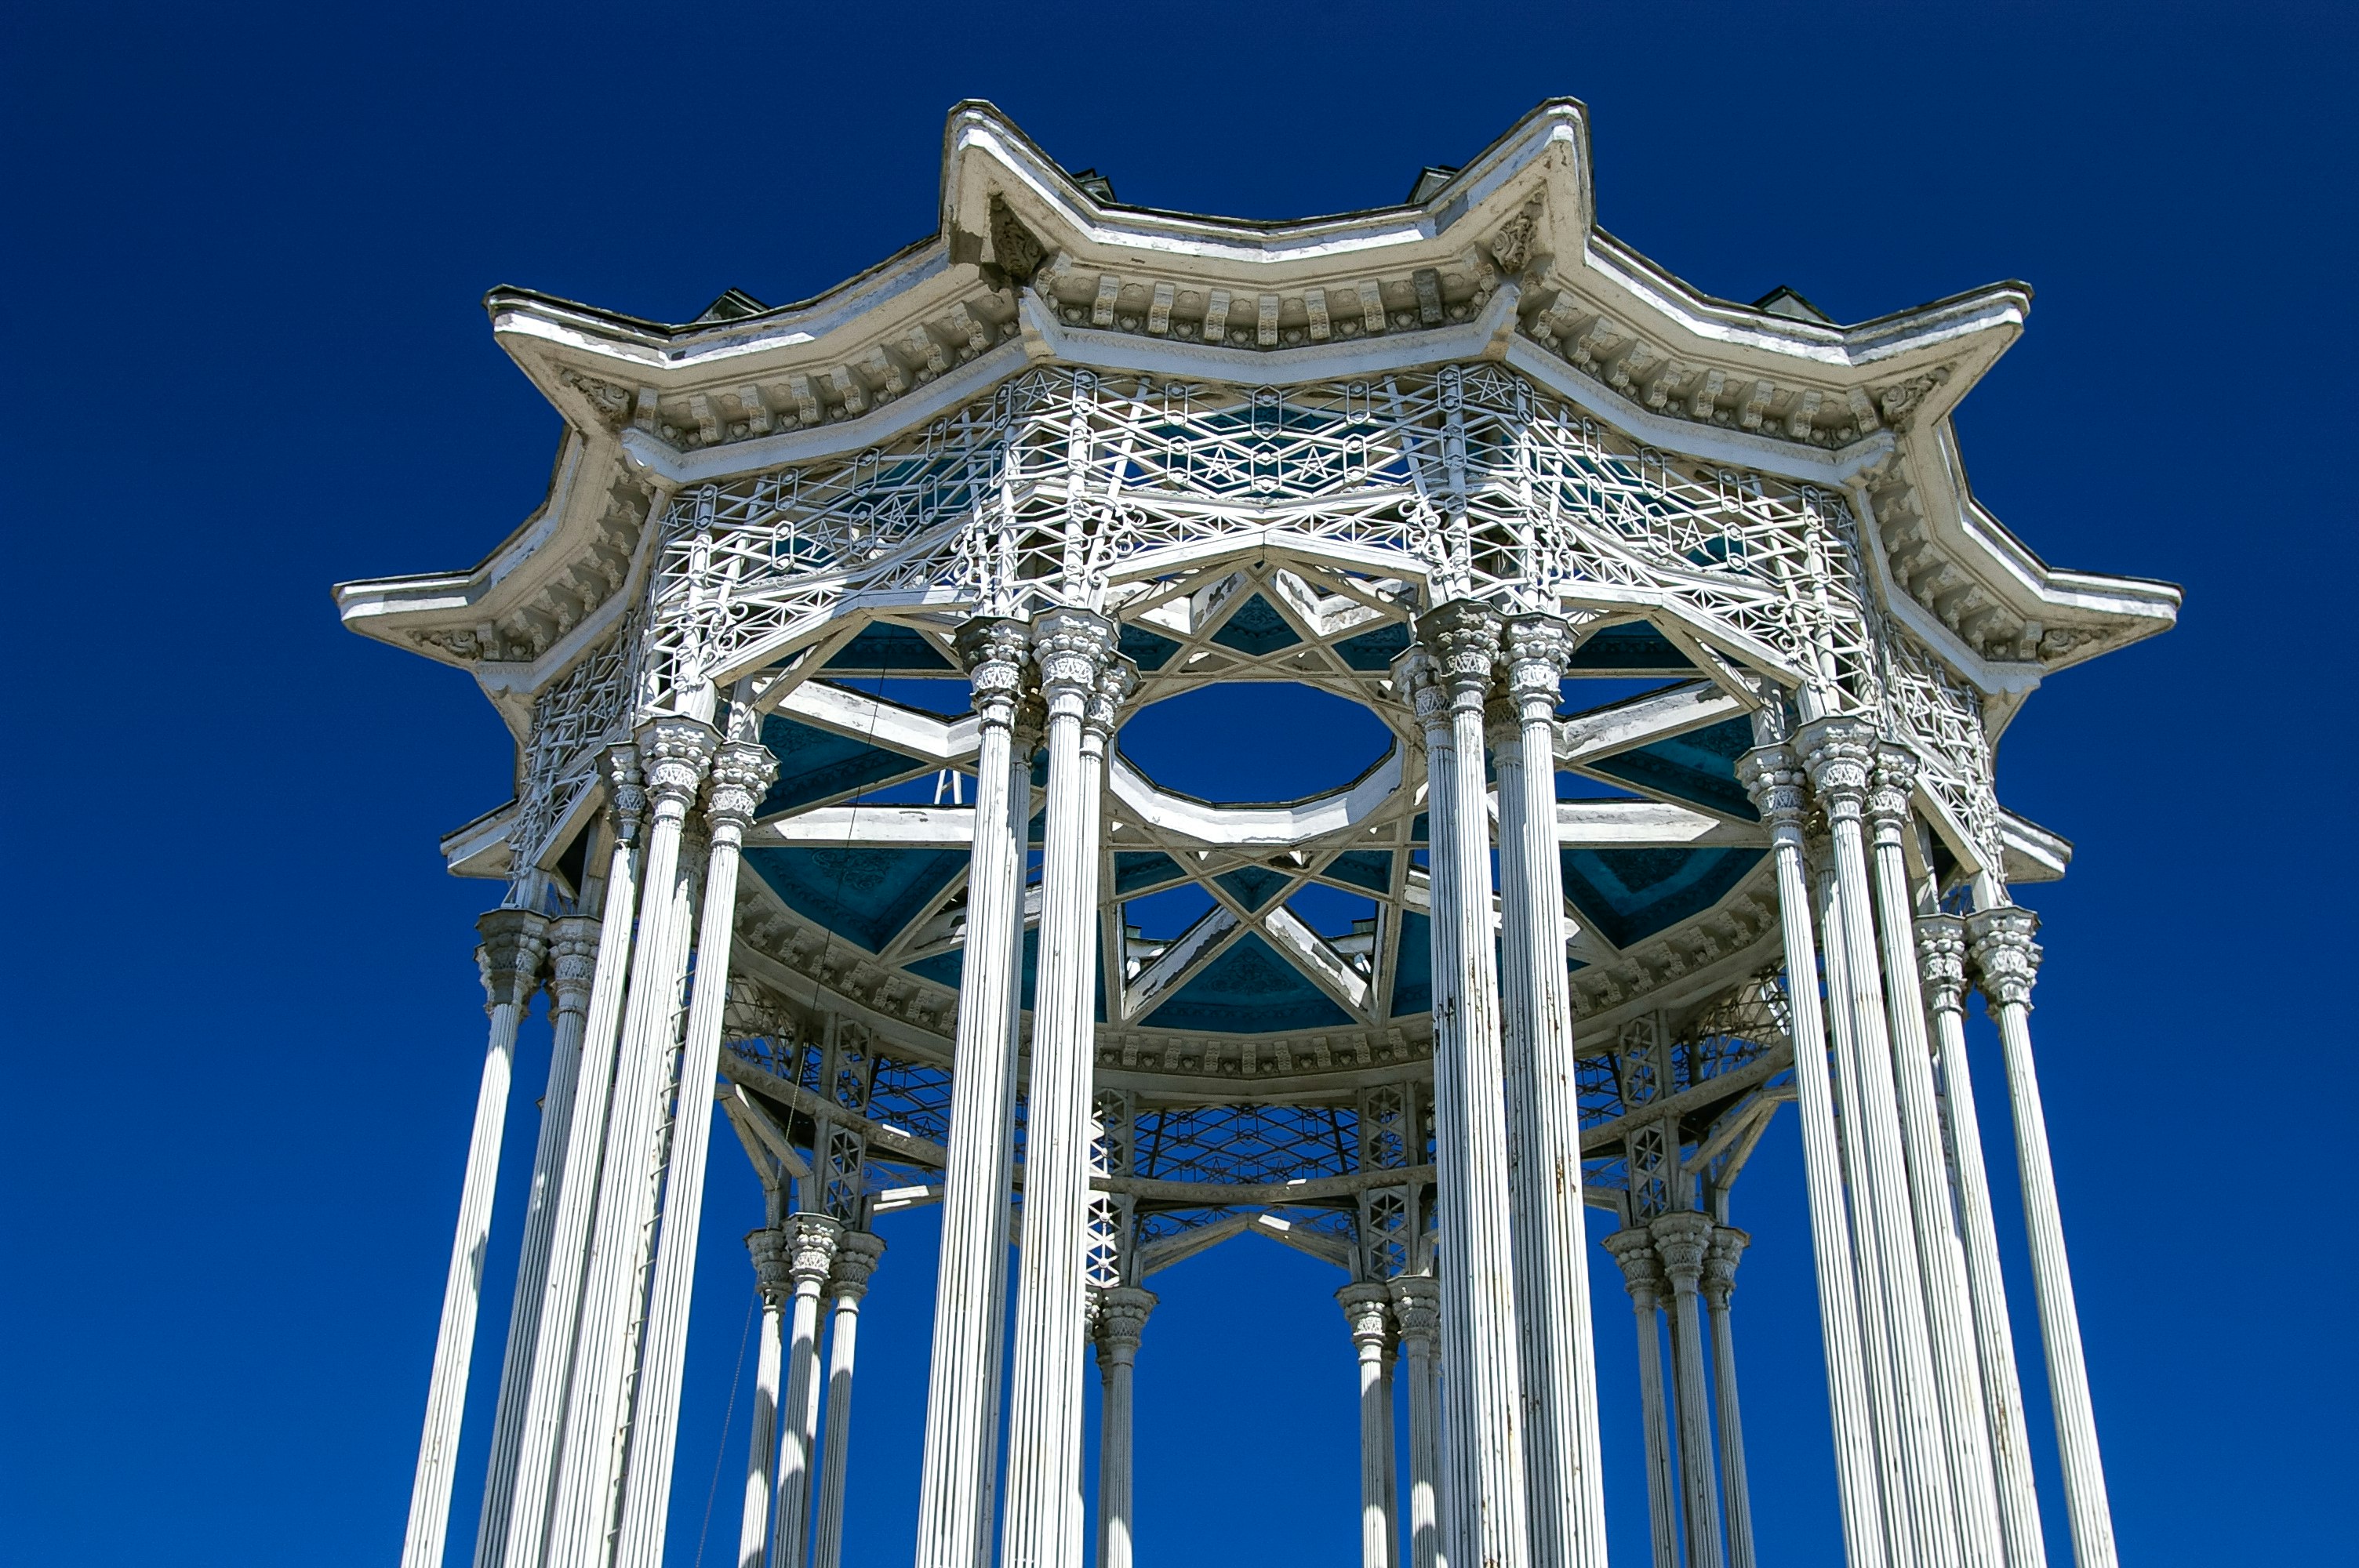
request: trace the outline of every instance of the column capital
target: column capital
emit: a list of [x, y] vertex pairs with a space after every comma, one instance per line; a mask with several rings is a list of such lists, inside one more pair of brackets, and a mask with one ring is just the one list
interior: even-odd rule
[[647, 806], [647, 797], [641, 773], [637, 748], [625, 741], [608, 747], [601, 758], [609, 786], [608, 807], [614, 818], [617, 837], [626, 843], [636, 843], [639, 827]]
[[1484, 710], [1485, 740], [1494, 753], [1504, 758], [1512, 751], [1514, 765], [1520, 766], [1523, 727], [1519, 705], [1506, 697], [1495, 695], [1485, 703]]
[[679, 716], [666, 716], [650, 720], [636, 732], [636, 747], [655, 815], [681, 820], [695, 798], [722, 738], [711, 724]]
[[1649, 1227], [1658, 1259], [1675, 1288], [1683, 1292], [1698, 1290], [1714, 1227], [1708, 1216], [1693, 1211], [1676, 1211], [1657, 1217]]
[[1027, 662], [1031, 643], [1030, 629], [1023, 622], [999, 618], [979, 618], [967, 622], [956, 633], [955, 646], [969, 673], [973, 708], [982, 722], [988, 725], [1011, 726], [1024, 689]]
[[1805, 815], [1804, 773], [1795, 752], [1783, 742], [1753, 748], [1736, 760], [1736, 773], [1772, 833], [1788, 827], [1799, 833]]
[[1102, 739], [1112, 735], [1118, 725], [1122, 707], [1137, 688], [1139, 678], [1134, 664], [1116, 654], [1102, 670], [1083, 710], [1084, 730]]
[[1103, 1351], [1135, 1353], [1140, 1343], [1146, 1321], [1160, 1299], [1152, 1292], [1136, 1286], [1116, 1286], [1094, 1292], [1093, 1336]]
[[1658, 1260], [1653, 1238], [1644, 1227], [1628, 1227], [1604, 1237], [1603, 1243], [1623, 1271], [1625, 1289], [1642, 1311], [1658, 1303], [1665, 1276]]
[[1404, 1275], [1392, 1280], [1387, 1287], [1399, 1337], [1405, 1346], [1415, 1340], [1430, 1347], [1439, 1333], [1440, 1298], [1438, 1281], [1428, 1275]]
[[1581, 611], [1574, 618], [1541, 613], [1517, 615], [1506, 621], [1502, 666], [1508, 696], [1521, 709], [1543, 702], [1551, 714], [1561, 698], [1560, 685], [1570, 660], [1581, 642], [1580, 628], [1597, 618], [1593, 612]]
[[1441, 667], [1429, 648], [1414, 643], [1395, 659], [1392, 668], [1395, 691], [1410, 708], [1420, 728], [1427, 732], [1429, 751], [1438, 739], [1447, 739], [1450, 723], [1450, 694], [1442, 680]]
[[791, 1218], [787, 1234], [787, 1269], [795, 1292], [817, 1294], [829, 1277], [844, 1228], [841, 1223], [829, 1216], [799, 1213]]
[[884, 1239], [868, 1231], [845, 1231], [838, 1240], [829, 1276], [828, 1289], [830, 1295], [838, 1300], [864, 1298], [873, 1274], [886, 1249]]
[[708, 825], [713, 838], [734, 845], [741, 839], [777, 773], [777, 761], [764, 745], [749, 741], [729, 741], [719, 746], [712, 758], [706, 787]]
[[485, 913], [476, 923], [481, 943], [478, 951], [479, 972], [487, 995], [486, 1008], [527, 1004], [537, 987], [540, 968], [546, 950], [547, 917], [528, 910], [505, 908]]
[[1037, 619], [1032, 627], [1032, 655], [1038, 670], [1039, 687], [1050, 713], [1086, 717], [1098, 696], [1100, 685], [1117, 656], [1118, 632], [1114, 622], [1102, 616], [1079, 609], [1059, 608], [1045, 612]]
[[1856, 717], [1831, 717], [1811, 721], [1796, 731], [1795, 744], [1831, 822], [1855, 821], [1862, 816], [1875, 761], [1877, 737], [1872, 722]]
[[1866, 800], [1866, 810], [1879, 845], [1898, 845], [1910, 818], [1912, 795], [1919, 763], [1912, 748], [1886, 739], [1876, 745], [1874, 781]]
[[1344, 1312], [1353, 1344], [1364, 1350], [1372, 1347], [1382, 1351], [1391, 1341], [1391, 1311], [1392, 1292], [1384, 1283], [1360, 1282], [1343, 1286], [1334, 1297]]
[[792, 1293], [793, 1285], [788, 1270], [788, 1238], [783, 1228], [762, 1227], [747, 1232], [745, 1240], [755, 1269], [757, 1287], [765, 1300], [776, 1304]]
[[548, 949], [550, 969], [549, 986], [555, 1012], [586, 1013], [592, 985], [602, 923], [595, 916], [574, 914], [556, 919], [549, 926]]
[[1715, 1309], [1725, 1309], [1732, 1294], [1738, 1263], [1751, 1238], [1749, 1233], [1741, 1228], [1714, 1225], [1705, 1257], [1701, 1287], [1707, 1299]]
[[2038, 923], [2036, 914], [2018, 906], [2004, 905], [1973, 913], [1964, 922], [1971, 957], [1983, 994], [1992, 1005], [2027, 1005], [2043, 951], [2033, 939]]
[[1439, 679], [1448, 688], [1453, 708], [1479, 710], [1487, 697], [1501, 645], [1502, 617], [1488, 605], [1474, 600], [1455, 600], [1438, 606], [1416, 620], [1416, 638], [1430, 649], [1439, 668]]
[[1920, 976], [1929, 1009], [1935, 1013], [1962, 1013], [1966, 979], [1967, 942], [1964, 920], [1956, 916], [1939, 914], [1919, 916], [1915, 925]]

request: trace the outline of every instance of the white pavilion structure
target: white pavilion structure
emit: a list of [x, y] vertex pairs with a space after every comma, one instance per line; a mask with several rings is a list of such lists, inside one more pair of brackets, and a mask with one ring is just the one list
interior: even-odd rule
[[[2171, 625], [2175, 588], [2050, 568], [1969, 492], [1950, 415], [2024, 326], [2028, 291], [2008, 283], [1846, 327], [1785, 288], [1750, 306], [1706, 297], [1596, 227], [1585, 109], [1548, 102], [1463, 168], [1425, 169], [1401, 206], [1291, 222], [1237, 222], [1123, 205], [1103, 177], [1066, 172], [985, 103], [949, 116], [938, 232], [812, 300], [773, 308], [735, 291], [677, 326], [502, 288], [487, 299], [495, 338], [565, 421], [547, 501], [476, 568], [338, 588], [352, 629], [471, 673], [516, 737], [516, 797], [447, 837], [449, 869], [506, 889], [477, 929], [491, 1026], [408, 1520], [404, 1568], [437, 1568], [472, 1524], [476, 1568], [656, 1568], [662, 1562], [705, 1179], [714, 1158], [751, 1160], [770, 1211], [748, 1246], [764, 1303], [738, 1568], [841, 1568], [856, 1331], [885, 1212], [939, 1204], [941, 1231], [914, 1568], [1130, 1568], [1132, 1358], [1152, 1339], [1157, 1271], [1249, 1231], [1331, 1262], [1360, 1380], [1363, 1568], [1604, 1568], [1592, 1292], [1623, 1288], [1636, 1315], [1654, 1568], [1756, 1568], [1732, 1325], [1732, 1186], [1783, 1106], [1799, 1126], [1846, 1558], [1854, 1568], [2038, 1568], [2048, 1562], [2026, 1433], [2052, 1418], [2078, 1568], [2116, 1563], [2027, 1017], [2040, 948], [2013, 888], [2062, 875], [2070, 847], [1996, 798], [1995, 744], [2047, 676]], [[1155, 703], [1250, 682], [1306, 687], [1373, 714], [1387, 743], [1314, 798], [1215, 802], [1159, 781], [1125, 748], [1125, 726]], [[491, 1211], [517, 1033], [543, 991], [553, 1041], [479, 1519], [449, 1517]], [[1970, 988], [1996, 1019], [2024, 1197], [2037, 1325], [2010, 1323], [1962, 1022]], [[1084, 1541], [1082, 1411], [1093, 1355], [1103, 1396], [1095, 1540]], [[2026, 1410], [2019, 1355], [2044, 1356], [2052, 1411]], [[1195, 913], [1153, 934], [1139, 911], [1176, 888]], [[1394, 1385], [1407, 1379], [1408, 1466], [1395, 1465]], [[1248, 753], [1288, 736], [1230, 730], [1203, 742]], [[1584, 1234], [1601, 1235], [1620, 1277], [1593, 1275]]]

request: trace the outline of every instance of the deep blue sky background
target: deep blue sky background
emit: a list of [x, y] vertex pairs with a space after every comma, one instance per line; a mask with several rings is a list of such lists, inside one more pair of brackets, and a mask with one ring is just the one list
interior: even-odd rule
[[[2124, 1560], [2138, 1566], [2346, 1558], [2353, 1261], [2338, 1175], [2349, 1167], [2351, 365], [2353, 22], [2344, 7], [1681, 6], [1655, 19], [1592, 6], [582, 8], [576, 11], [12, 6], [0, 27], [0, 335], [8, 362], [5, 664], [15, 690], [5, 932], [6, 1363], [0, 1374], [0, 1558], [30, 1564], [391, 1564], [397, 1553], [483, 1035], [469, 924], [495, 892], [440, 873], [436, 836], [506, 797], [509, 746], [463, 677], [339, 631], [331, 581], [472, 563], [529, 512], [547, 480], [557, 421], [494, 346], [476, 300], [503, 281], [672, 320], [734, 285], [773, 302], [814, 293], [932, 230], [943, 112], [962, 96], [993, 98], [1068, 167], [1098, 166], [1129, 201], [1271, 218], [1397, 200], [1420, 164], [1462, 162], [1547, 94], [1591, 104], [1601, 222], [1701, 288], [1744, 300], [1785, 282], [1850, 321], [2009, 276], [2038, 288], [2029, 331], [1959, 416], [1978, 493], [2050, 561], [2185, 583], [2180, 631], [2055, 680], [2006, 738], [2004, 795], [2080, 846], [2071, 881], [2027, 894], [2048, 920], [2037, 1033]], [[1249, 1240], [1168, 1274], [1140, 1368], [1141, 1563], [1344, 1563], [1352, 1555], [1351, 1354], [1322, 1266]], [[1832, 1562], [1832, 1493], [1790, 1122], [1747, 1176], [1736, 1217], [1759, 1238], [1738, 1295], [1751, 1454], [1767, 1560]], [[932, 1245], [923, 1217], [892, 1228], [864, 1345], [853, 1562], [906, 1563]], [[692, 1564], [750, 1286], [736, 1238], [759, 1211], [723, 1139], [686, 1413], [672, 1562]], [[1616, 1563], [1645, 1561], [1628, 1316], [1610, 1273], [1598, 1292]], [[498, 1245], [509, 1247], [544, 1054], [536, 1020], [520, 1066]], [[2022, 1271], [1998, 1070], [1978, 1058], [2011, 1263]], [[2026, 1358], [2056, 1561], [2067, 1556], [2035, 1351]], [[506, 1281], [487, 1303], [479, 1372], [495, 1368]], [[707, 1563], [734, 1539], [726, 1483]]]

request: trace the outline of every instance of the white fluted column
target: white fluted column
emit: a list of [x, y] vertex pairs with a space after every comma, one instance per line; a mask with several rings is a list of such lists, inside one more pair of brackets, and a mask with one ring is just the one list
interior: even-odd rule
[[1964, 1032], [1966, 936], [1962, 919], [1934, 914], [1916, 920], [1920, 968], [1938, 1048], [1981, 1377], [2007, 1568], [2046, 1568], [2047, 1560], [2014, 1345]]
[[1654, 1568], [1680, 1568], [1678, 1517], [1665, 1397], [1658, 1314], [1664, 1280], [1651, 1235], [1644, 1227], [1635, 1227], [1610, 1233], [1603, 1242], [1621, 1267], [1635, 1314], [1647, 1465], [1650, 1534]]
[[2076, 1568], [2115, 1568], [2118, 1561], [2048, 1137], [2028, 1029], [2029, 997], [2041, 953], [2033, 937], [2038, 923], [2031, 912], [2012, 905], [1977, 912], [1966, 919], [1972, 957], [1985, 1000], [1996, 1019], [2007, 1073], [2036, 1298], [2038, 1302]]
[[1335, 1295], [1345, 1314], [1357, 1357], [1357, 1401], [1361, 1474], [1360, 1530], [1362, 1568], [1389, 1568], [1391, 1498], [1387, 1496], [1386, 1454], [1393, 1443], [1390, 1404], [1385, 1400], [1384, 1366], [1390, 1336], [1390, 1292], [1383, 1283], [1363, 1282], [1344, 1286]]
[[1439, 1290], [1432, 1278], [1407, 1276], [1391, 1281], [1389, 1290], [1408, 1383], [1410, 1481], [1408, 1491], [1408, 1568], [1433, 1568], [1448, 1562], [1440, 1536], [1439, 1427], [1440, 1416], [1437, 1369], [1437, 1343], [1440, 1325]]
[[1029, 632], [1020, 622], [987, 620], [970, 623], [959, 639], [970, 674], [979, 739], [973, 816], [941, 1221], [941, 1236], [919, 1488], [916, 1568], [983, 1568], [989, 1541], [989, 1504], [998, 1454], [998, 1374], [1004, 1335], [1026, 831], [1030, 813], [1029, 755], [1019, 755], [1013, 733], [1025, 679]]
[[1731, 1300], [1736, 1266], [1750, 1238], [1748, 1232], [1731, 1227], [1714, 1226], [1711, 1237], [1701, 1285], [1711, 1320], [1713, 1357], [1713, 1381], [1722, 1506], [1726, 1529], [1729, 1568], [1756, 1568], [1731, 1315]]
[[845, 1233], [839, 1244], [831, 1272], [832, 1318], [829, 1334], [829, 1362], [812, 1562], [813, 1568], [839, 1568], [842, 1563], [859, 1314], [872, 1275], [886, 1247], [883, 1239], [869, 1232]]
[[1889, 1021], [1893, 1066], [1939, 1413], [1952, 1495], [1959, 1559], [1970, 1568], [2000, 1568], [2004, 1558], [1996, 1491], [1988, 1442], [1962, 1245], [1957, 1238], [1948, 1160], [1942, 1140], [1924, 1006], [1914, 950], [1913, 902], [1902, 836], [1913, 827], [1911, 803], [1917, 759], [1905, 749], [1888, 742], [1878, 746], [1875, 782], [1866, 802], [1874, 837], [1873, 861], [1879, 951]]
[[1158, 1299], [1151, 1292], [1134, 1286], [1117, 1286], [1103, 1292], [1097, 1298], [1093, 1330], [1101, 1380], [1099, 1519], [1096, 1561], [1098, 1568], [1132, 1568], [1135, 1552], [1134, 1432], [1135, 1363], [1145, 1323]]
[[682, 1393], [719, 1054], [727, 991], [743, 835], [777, 773], [776, 759], [758, 742], [734, 740], [717, 748], [707, 782], [705, 820], [709, 839], [695, 958], [694, 988], [683, 1041], [663, 1196], [662, 1219], [639, 1365], [615, 1568], [661, 1568], [669, 1517], [679, 1411]]
[[1855, 1119], [1868, 1181], [1860, 1214], [1873, 1227], [1890, 1346], [1902, 1475], [1907, 1478], [1915, 1560], [1923, 1568], [1960, 1568], [1960, 1544], [1918, 1256], [1877, 952], [1863, 817], [1875, 742], [1874, 727], [1864, 719], [1819, 719], [1798, 732], [1797, 740], [1829, 824], [1843, 959], [1843, 987], [1831, 1000], [1849, 1020], [1848, 1034], [1856, 1046], [1861, 1100]]
[[1024, 1217], [1009, 1411], [1006, 1497], [1001, 1560], [1004, 1568], [1065, 1568], [1082, 1556], [1083, 1519], [1081, 1495], [1082, 1397], [1081, 1350], [1087, 1304], [1084, 1258], [1088, 1191], [1103, 749], [1133, 676], [1115, 651], [1116, 629], [1105, 619], [1079, 610], [1043, 613], [1034, 628], [1034, 650], [1048, 715], [1049, 771], [1038, 960], [1031, 1045]]
[[560, 1188], [570, 1137], [597, 948], [598, 921], [575, 914], [551, 922], [547, 932], [552, 1027], [550, 1057], [494, 1423], [494, 1431], [474, 1552], [478, 1568], [504, 1568], [516, 1486], [522, 1436], [545, 1297]]
[[745, 1239], [753, 1259], [761, 1302], [760, 1339], [746, 1469], [742, 1503], [738, 1568], [763, 1568], [769, 1535], [771, 1498], [777, 1466], [777, 1445], [783, 1352], [783, 1319], [794, 1288], [788, 1269], [788, 1237], [780, 1229], [766, 1227], [750, 1232]]
[[1517, 1338], [1506, 1148], [1506, 1115], [1491, 898], [1490, 827], [1484, 771], [1484, 709], [1499, 645], [1501, 619], [1480, 602], [1456, 600], [1419, 619], [1419, 643], [1401, 666], [1427, 741], [1432, 894], [1435, 1120], [1446, 1414], [1444, 1423], [1445, 1507], [1453, 1561], [1484, 1568], [1523, 1568], [1528, 1550], [1521, 1429], [1522, 1382]]
[[548, 1563], [555, 1568], [609, 1568], [618, 1512], [624, 1443], [633, 1416], [625, 1395], [636, 1350], [631, 1331], [659, 1182], [657, 1135], [674, 1048], [698, 880], [694, 859], [681, 854], [686, 822], [720, 738], [708, 723], [667, 716], [643, 725], [636, 739], [650, 806], [643, 871], [644, 901], [627, 989], [586, 1275], [549, 1530]]
[[440, 1568], [491, 1220], [518, 1024], [537, 987], [547, 921], [538, 914], [517, 908], [489, 912], [480, 919], [478, 957], [490, 1024], [434, 1355], [402, 1558], [404, 1568]]
[[582, 1065], [575, 1079], [571, 1123], [558, 1187], [538, 1324], [525, 1401], [505, 1546], [506, 1568], [540, 1568], [548, 1547], [554, 1489], [571, 1377], [589, 1238], [598, 1194], [638, 898], [642, 819], [647, 805], [635, 745], [611, 747], [604, 755], [612, 844], [599, 911], [595, 966], [582, 1035]]
[[786, 1338], [784, 1392], [781, 1400], [779, 1462], [774, 1494], [772, 1568], [803, 1568], [814, 1487], [813, 1464], [818, 1439], [821, 1395], [818, 1364], [821, 1299], [845, 1229], [840, 1222], [825, 1215], [805, 1213], [793, 1216], [788, 1225], [788, 1271], [791, 1289]]
[[1687, 1568], [1723, 1568], [1724, 1558], [1706, 1382], [1700, 1289], [1713, 1227], [1708, 1217], [1691, 1210], [1658, 1216], [1649, 1228], [1672, 1292], [1669, 1303], [1675, 1368], [1682, 1508], [1688, 1547]]
[[1794, 1054], [1794, 1072], [1847, 1568], [1882, 1568], [1886, 1562], [1881, 1494], [1860, 1339], [1861, 1325], [1827, 1058], [1825, 1022], [1821, 1014], [1811, 896], [1802, 851], [1803, 776], [1796, 757], [1783, 743], [1758, 747], [1739, 760], [1738, 771], [1770, 834], [1777, 886]]
[[1508, 622], [1504, 662], [1510, 708], [1507, 724], [1493, 741], [1498, 785], [1503, 956], [1501, 1007], [1515, 1292], [1523, 1391], [1524, 1454], [1531, 1562], [1545, 1568], [1605, 1568], [1604, 1523], [1571, 1023], [1564, 940], [1564, 897], [1555, 816], [1555, 711], [1575, 637], [1561, 620], [1534, 614]]

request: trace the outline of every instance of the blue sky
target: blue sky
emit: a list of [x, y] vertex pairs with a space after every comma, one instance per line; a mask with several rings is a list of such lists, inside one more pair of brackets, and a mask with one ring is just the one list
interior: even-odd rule
[[[1745, 300], [1787, 283], [1848, 321], [2013, 276], [2038, 290], [2028, 331], [1958, 416], [1978, 494], [2049, 561], [2183, 582], [2187, 614], [2172, 635], [2056, 678], [2006, 735], [2000, 777], [2008, 804], [2078, 843], [2071, 880], [2026, 894], [2048, 921], [2036, 1031], [2123, 1557], [2142, 1566], [2343, 1556], [2353, 1267], [2333, 1180], [2354, 1152], [2339, 1104], [2349, 1048], [2351, 705], [2339, 663], [2354, 524], [2348, 466], [2353, 23], [2343, 8], [1753, 6], [1288, 7], [1192, 7], [282, 8], [14, 7], [0, 27], [0, 313], [9, 372], [6, 662], [16, 691], [1, 1015], [9, 1092], [0, 1494], [12, 1563], [391, 1563], [397, 1551], [483, 1032], [470, 925], [494, 891], [440, 874], [436, 836], [506, 797], [506, 739], [463, 677], [340, 632], [329, 582], [473, 562], [536, 503], [557, 420], [494, 346], [476, 300], [500, 282], [676, 320], [733, 285], [771, 302], [813, 294], [932, 229], [942, 114], [963, 96], [995, 100], [1061, 162], [1104, 170], [1127, 201], [1272, 218], [1397, 200], [1421, 164], [1461, 162], [1548, 94], [1591, 104], [1601, 222], [1701, 288]], [[1344, 1562], [1353, 1552], [1352, 1352], [1322, 1265], [1246, 1239], [1164, 1276], [1139, 1368], [1140, 1563]], [[1833, 1498], [1791, 1121], [1747, 1172], [1735, 1217], [1757, 1237], [1736, 1296], [1758, 1526], [1770, 1561], [1832, 1560]], [[852, 1562], [906, 1563], [932, 1247], [924, 1217], [891, 1227], [864, 1333]], [[727, 1140], [717, 1143], [670, 1556], [690, 1567], [717, 1452], [736, 1465], [745, 1408], [729, 1405], [759, 1200]], [[1598, 1306], [1616, 1563], [1645, 1560], [1629, 1315], [1609, 1273]], [[2007, 1259], [2022, 1282], [2019, 1226], [1993, 1043], [1973, 1023]], [[544, 1051], [528, 1025], [495, 1245], [511, 1247]], [[2043, 1392], [2025, 1340], [2051, 1550], [2066, 1560]], [[481, 1440], [497, 1351], [486, 1344], [469, 1430]], [[725, 1480], [706, 1563], [734, 1537]]]

